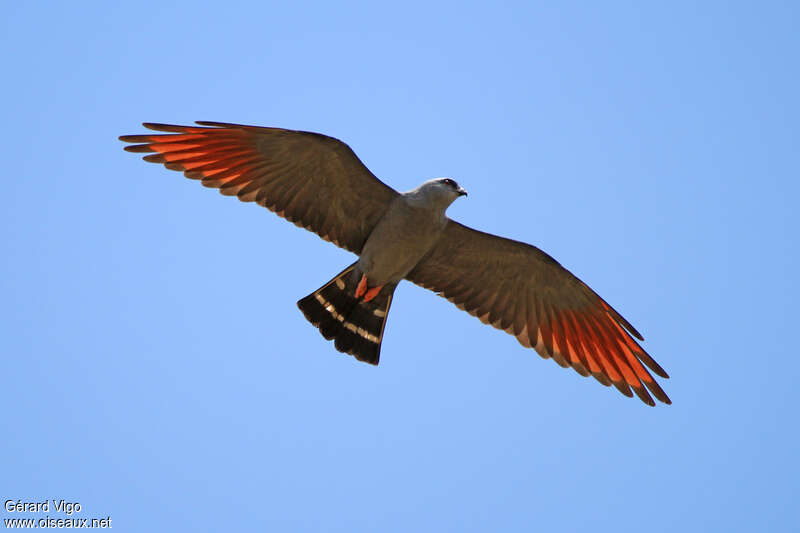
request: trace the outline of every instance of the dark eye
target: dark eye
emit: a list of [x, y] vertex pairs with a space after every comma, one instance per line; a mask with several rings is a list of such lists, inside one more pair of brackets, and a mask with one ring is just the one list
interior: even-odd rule
[[457, 186], [456, 182], [454, 180], [447, 178], [446, 178], [442, 180], [442, 184], [443, 183], [453, 188], [456, 188]]

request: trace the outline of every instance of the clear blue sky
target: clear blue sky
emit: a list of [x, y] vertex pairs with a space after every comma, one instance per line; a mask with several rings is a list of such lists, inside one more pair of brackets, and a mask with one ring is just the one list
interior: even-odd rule
[[[30, 3], [7, 5], [0, 21], [4, 68], [1, 144], [5, 170], [0, 226], [0, 349], [2, 353], [0, 498], [26, 501], [62, 498], [82, 504], [81, 518], [112, 516], [114, 531], [796, 531], [798, 482], [797, 352], [790, 341], [798, 332], [798, 50], [798, 10], [793, 2], [521, 3], [495, 7], [433, 2], [392, 4], [182, 3]], [[242, 204], [123, 151], [117, 135], [142, 132], [141, 121], [188, 123], [193, 120], [229, 121], [325, 132], [347, 142], [376, 175], [402, 191], [434, 176], [452, 176], [471, 192], [449, 214], [466, 224], [535, 244], [555, 257], [598, 291], [645, 335], [647, 349], [673, 377], [662, 384], [675, 405], [651, 408], [567, 371], [413, 284], [399, 286], [386, 330], [380, 367], [370, 367], [338, 353], [304, 319], [294, 304], [352, 261], [354, 257], [252, 204]], [[2, 512], [3, 517], [40, 515]]]

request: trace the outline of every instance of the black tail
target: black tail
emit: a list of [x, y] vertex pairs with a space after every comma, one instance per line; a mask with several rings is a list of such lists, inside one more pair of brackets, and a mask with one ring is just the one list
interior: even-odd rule
[[298, 306], [308, 320], [319, 329], [322, 335], [328, 340], [335, 339], [336, 350], [355, 356], [358, 360], [377, 365], [379, 361], [380, 350], [383, 332], [396, 284], [386, 285], [369, 303], [356, 298], [355, 293], [361, 274], [354, 263], [320, 288], [304, 298], [298, 301]]

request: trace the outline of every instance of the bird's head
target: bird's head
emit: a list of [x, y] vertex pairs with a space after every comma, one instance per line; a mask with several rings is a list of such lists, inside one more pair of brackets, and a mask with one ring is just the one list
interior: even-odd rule
[[440, 207], [445, 209], [454, 201], [461, 196], [467, 196], [467, 191], [461, 187], [452, 178], [437, 178], [427, 181], [412, 191], [406, 194], [416, 202]]
[[459, 186], [457, 182], [450, 178], [442, 177], [444, 178], [437, 178], [426, 183], [427, 184], [432, 184], [444, 190], [446, 194], [453, 196], [453, 201], [460, 196], [465, 196], [468, 194], [466, 190]]

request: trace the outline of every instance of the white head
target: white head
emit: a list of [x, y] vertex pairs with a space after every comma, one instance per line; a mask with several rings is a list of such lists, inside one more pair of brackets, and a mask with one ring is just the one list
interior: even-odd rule
[[467, 196], [467, 191], [461, 187], [451, 178], [436, 178], [425, 182], [414, 190], [405, 193], [405, 196], [414, 204], [440, 208], [443, 211], [454, 201], [461, 196]]

